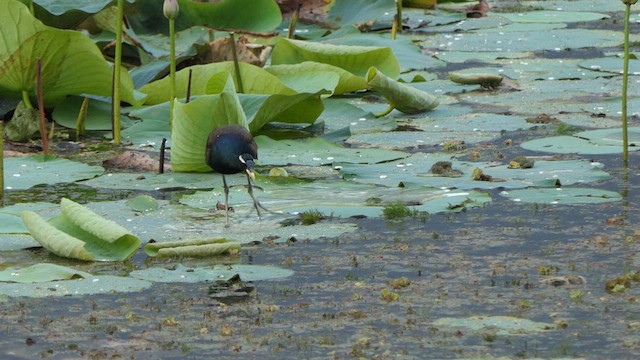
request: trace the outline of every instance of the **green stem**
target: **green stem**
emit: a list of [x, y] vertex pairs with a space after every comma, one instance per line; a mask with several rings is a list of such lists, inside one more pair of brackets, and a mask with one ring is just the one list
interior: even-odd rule
[[45, 114], [43, 97], [42, 78], [42, 62], [40, 57], [37, 60], [36, 85], [36, 90], [39, 109], [40, 123], [40, 130], [42, 142], [43, 152], [47, 156], [49, 152], [48, 140], [48, 136], [46, 128], [46, 121]]
[[113, 131], [113, 139], [115, 145], [120, 145], [121, 141], [120, 126], [120, 77], [121, 69], [122, 47], [123, 18], [124, 16], [124, 0], [117, 0], [117, 27], [115, 43], [115, 50], [114, 69], [112, 101], [113, 101], [112, 107], [113, 125], [112, 123]]
[[393, 104], [389, 104], [388, 108], [383, 111], [379, 113], [373, 115], [376, 117], [376, 118], [385, 116], [392, 112], [395, 107], [395, 105]]
[[22, 93], [22, 100], [24, 104], [27, 109], [33, 109], [33, 106], [30, 100], [30, 99], [29, 95], [27, 91], [23, 90]]
[[622, 94], [622, 125], [623, 147], [623, 163], [625, 167], [628, 165], [628, 139], [627, 116], [627, 94], [628, 78], [629, 56], [629, 31], [630, 9], [631, 4], [627, 3], [626, 4], [624, 27], [624, 50], [623, 71]]
[[173, 119], [174, 99], [176, 95], [175, 82], [176, 65], [175, 46], [175, 23], [174, 19], [169, 19], [169, 26], [170, 48], [170, 114], [169, 119], [170, 125], [170, 129], [172, 132], [173, 124]]
[[237, 93], [244, 93], [243, 84], [241, 76], [239, 63], [238, 59], [236, 46], [235, 42], [234, 33], [230, 31], [229, 35], [230, 35], [232, 51], [233, 58], [236, 77], [237, 81], [238, 89]]
[[302, 4], [298, 2], [294, 11], [291, 17], [290, 24], [289, 23], [287, 38], [289, 39], [293, 39], [295, 35], [295, 30], [299, 16], [299, 14]]
[[397, 12], [396, 15], [396, 19], [397, 33], [402, 33], [402, 0], [396, 0], [396, 8]]

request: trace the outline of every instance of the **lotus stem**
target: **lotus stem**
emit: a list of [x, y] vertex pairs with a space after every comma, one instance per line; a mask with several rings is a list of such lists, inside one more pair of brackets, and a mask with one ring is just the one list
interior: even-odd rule
[[299, 13], [302, 5], [298, 0], [296, 6], [296, 7], [291, 17], [290, 24], [289, 23], [287, 38], [289, 39], [293, 39], [295, 35], [295, 28], [297, 24], [297, 22], [299, 18]]
[[170, 111], [169, 118], [170, 132], [173, 128], [173, 120], [174, 100], [176, 96], [176, 87], [175, 80], [176, 66], [175, 43], [175, 22], [174, 18], [169, 18], [169, 27], [170, 49], [170, 90]]
[[120, 122], [120, 79], [121, 69], [122, 47], [123, 17], [124, 19], [124, 0], [117, 0], [117, 27], [115, 43], [115, 53], [113, 77], [112, 104], [112, 122], [113, 140], [115, 145], [121, 145]]
[[393, 104], [389, 104], [388, 108], [383, 111], [379, 113], [374, 114], [374, 115], [376, 118], [385, 116], [392, 112], [394, 108], [395, 110], [395, 105]]
[[638, 0], [632, 1], [627, 0], [623, 1], [625, 5], [624, 37], [624, 48], [623, 71], [622, 94], [622, 125], [623, 147], [623, 164], [626, 168], [628, 164], [628, 137], [627, 114], [627, 96], [629, 59], [629, 32], [630, 10], [631, 4], [634, 4]]
[[22, 93], [22, 100], [24, 104], [27, 109], [33, 109], [33, 106], [30, 99], [28, 92], [23, 90]]
[[76, 121], [76, 141], [80, 141], [80, 137], [85, 133], [85, 123], [87, 112], [89, 101], [89, 97], [87, 96], [86, 95], [81, 106], [78, 117]]
[[159, 174], [163, 174], [164, 173], [165, 155], [166, 147], [166, 143], [167, 139], [165, 138], [163, 138], [161, 143], [159, 159]]
[[233, 58], [236, 77], [237, 78], [238, 92], [239, 93], [244, 93], [243, 84], [241, 76], [240, 68], [238, 58], [236, 46], [235, 41], [234, 32], [230, 32], [229, 35], [230, 35], [232, 51]]
[[36, 88], [40, 119], [40, 132], [42, 140], [43, 154], [48, 155], [49, 153], [48, 136], [46, 126], [46, 121], [45, 114], [43, 97], [42, 80], [42, 63], [41, 58], [38, 58], [36, 65], [37, 69], [36, 76]]
[[190, 101], [191, 92], [192, 74], [192, 69], [189, 69], [188, 77], [187, 90], [185, 101], [185, 103], [189, 103]]
[[[403, 8], [402, 0], [396, 0], [396, 15], [395, 19], [396, 31], [398, 33], [402, 33], [402, 6]], [[393, 39], [395, 39], [395, 32], [393, 35]]]

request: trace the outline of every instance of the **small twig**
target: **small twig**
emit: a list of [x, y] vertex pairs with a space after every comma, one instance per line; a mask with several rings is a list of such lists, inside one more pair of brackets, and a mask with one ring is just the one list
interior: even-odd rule
[[187, 92], [186, 95], [185, 103], [189, 103], [190, 101], [191, 90], [192, 76], [192, 69], [189, 69], [188, 76]]
[[240, 70], [237, 52], [234, 35], [234, 32], [230, 32], [229, 35], [230, 35], [232, 51], [233, 58], [238, 88], [238, 93], [244, 93], [243, 85]]
[[163, 138], [161, 143], [159, 161], [159, 173], [162, 174], [164, 173], [165, 153], [166, 145], [167, 138]]
[[37, 58], [36, 88], [40, 118], [40, 132], [42, 140], [43, 152], [47, 156], [49, 153], [49, 148], [47, 132], [46, 125], [46, 120], [45, 116], [43, 96], [42, 81], [42, 63], [41, 58]]

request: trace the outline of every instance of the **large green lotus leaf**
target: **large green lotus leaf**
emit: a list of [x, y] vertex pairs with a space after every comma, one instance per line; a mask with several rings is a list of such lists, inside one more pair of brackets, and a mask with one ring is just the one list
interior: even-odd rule
[[[613, 47], [618, 46], [624, 41], [618, 32], [607, 30], [570, 29], [558, 29], [549, 31], [527, 32], [507, 32], [501, 33], [478, 31], [473, 33], [447, 34], [440, 34], [426, 38], [420, 45], [425, 48], [447, 51], [484, 51], [493, 52], [497, 51], [512, 52], [542, 51], [546, 50], [559, 51], [566, 49], [574, 49], [592, 47]], [[631, 35], [632, 41], [640, 39], [637, 35]]]
[[333, 164], [334, 162], [357, 163], [373, 163], [384, 162], [403, 158], [409, 155], [403, 152], [378, 149], [346, 148], [317, 137], [299, 140], [274, 140], [265, 136], [257, 136], [255, 139], [259, 147], [259, 165], [286, 165], [290, 164], [316, 166]]
[[[471, 21], [461, 21], [439, 26], [429, 26], [427, 29], [437, 33], [447, 33], [468, 32], [483, 29], [500, 29], [505, 28], [511, 25], [511, 21], [500, 15], [495, 13], [489, 13], [487, 17], [475, 18]], [[392, 18], [390, 16], [389, 20], [389, 24], [391, 24], [390, 22]], [[405, 15], [403, 10], [403, 17]]]
[[272, 64], [276, 65], [283, 64], [296, 64], [311, 61], [324, 63], [339, 67], [352, 73], [363, 78], [370, 67], [374, 66], [386, 75], [392, 78], [397, 78], [400, 73], [400, 66], [390, 47], [353, 46], [328, 44], [286, 39], [283, 38], [278, 41], [272, 53]]
[[[614, 129], [603, 129], [586, 131], [574, 134], [573, 136], [558, 136], [532, 140], [522, 143], [521, 147], [529, 150], [554, 153], [598, 154], [611, 154], [622, 153], [622, 129], [616, 128]], [[640, 128], [636, 127], [628, 128], [628, 138], [630, 144], [640, 144]], [[640, 148], [636, 146], [630, 146], [629, 151], [638, 151]]]
[[[213, 3], [188, 0], [178, 0], [180, 11], [179, 15], [175, 20], [176, 29], [181, 30], [196, 25], [201, 25], [216, 29], [241, 30], [256, 32], [268, 32], [274, 30], [282, 21], [282, 16], [278, 5], [272, 0], [223, 0]], [[168, 22], [163, 15], [163, 2], [155, 0], [136, 0], [138, 12], [135, 16], [128, 17], [138, 33], [168, 33]]]
[[61, 214], [51, 219], [47, 222], [34, 212], [26, 211], [21, 214], [23, 220], [34, 238], [44, 247], [53, 253], [59, 256], [83, 260], [104, 261], [115, 261], [128, 259], [137, 250], [140, 244], [140, 240], [123, 227], [112, 221], [106, 219], [87, 208], [63, 197], [61, 203]]
[[166, 257], [200, 257], [217, 256], [227, 254], [231, 251], [237, 252], [241, 249], [241, 242], [232, 241], [222, 238], [218, 239], [189, 239], [180, 241], [164, 242], [156, 242], [145, 245], [144, 250], [149, 256]]
[[86, 164], [52, 156], [32, 155], [33, 156], [14, 157], [4, 159], [5, 183], [5, 189], [23, 190], [39, 184], [50, 184], [74, 182], [80, 180], [89, 179], [102, 174], [105, 170], [99, 166], [91, 166]]
[[128, 118], [141, 120], [130, 126], [122, 131], [122, 137], [132, 142], [133, 146], [146, 147], [160, 148], [163, 138], [167, 139], [166, 147], [171, 148], [171, 136], [169, 126], [169, 102], [165, 102], [157, 105], [149, 106], [133, 110], [128, 114]]
[[[17, 0], [0, 1], [0, 32], [3, 36], [4, 47], [0, 51], [0, 94], [10, 95], [19, 97], [23, 91], [35, 97], [36, 62], [38, 58], [42, 58], [42, 83], [45, 103], [58, 101], [68, 95], [85, 93], [106, 96], [111, 96], [112, 68], [104, 59], [101, 53], [92, 40], [80, 32], [50, 28], [44, 25], [38, 20], [32, 17], [27, 7]], [[121, 80], [122, 100], [132, 104], [138, 103], [133, 94], [133, 83], [127, 71], [122, 71]]]
[[437, 329], [444, 328], [442, 331], [454, 331], [451, 329], [462, 328], [472, 331], [481, 331], [486, 328], [496, 329], [497, 335], [501, 336], [510, 335], [529, 335], [549, 330], [555, 328], [555, 325], [547, 323], [536, 322], [526, 319], [507, 316], [474, 316], [466, 318], [453, 318], [447, 317], [438, 319], [431, 324]]
[[[98, 99], [89, 98], [85, 123], [85, 130], [112, 130], [111, 103]], [[54, 110], [52, 116], [57, 123], [67, 128], [75, 129], [77, 120], [84, 98], [77, 96], [70, 96], [63, 102], [57, 105]], [[121, 117], [121, 126], [125, 127], [129, 126], [133, 123], [126, 117]]]
[[[60, 28], [74, 28], [89, 17], [105, 9], [113, 4], [113, 0], [100, 0], [81, 2], [70, 0], [32, 0], [35, 16], [49, 26]], [[126, 0], [131, 4], [135, 0]]]
[[[176, 98], [185, 98], [187, 93], [189, 70], [192, 70], [191, 92], [191, 96], [218, 93], [226, 83], [226, 76], [219, 75], [213, 82], [209, 81], [218, 74], [223, 73], [229, 74], [232, 78], [237, 87], [237, 79], [235, 75], [235, 70], [233, 62], [222, 62], [203, 65], [197, 65], [186, 68], [176, 72]], [[243, 83], [243, 89], [245, 94], [281, 94], [290, 95], [295, 94], [295, 91], [287, 87], [276, 77], [263, 69], [253, 65], [240, 62], [240, 71]], [[164, 78], [150, 83], [140, 88], [140, 91], [148, 95], [145, 103], [151, 105], [169, 101], [169, 95], [167, 91], [169, 84], [169, 77]]]
[[[495, 62], [500, 66], [499, 71], [508, 77], [522, 82], [526, 81], [549, 80], [593, 79], [603, 76], [600, 72], [586, 70], [579, 66], [581, 60], [569, 59], [522, 59], [517, 61], [509, 60], [500, 60]], [[546, 89], [546, 91], [552, 91], [556, 89], [556, 85], [552, 86], [548, 83], [544, 84], [534, 83], [530, 85]], [[557, 85], [562, 86], [562, 84]]]
[[25, 283], [37, 283], [54, 281], [59, 280], [68, 280], [76, 278], [88, 278], [93, 276], [89, 273], [67, 267], [49, 263], [40, 263], [19, 269], [17, 268], [10, 267], [0, 272], [0, 282]]
[[367, 33], [363, 33], [354, 27], [347, 27], [352, 31], [341, 29], [336, 31], [329, 36], [323, 38], [321, 42], [336, 45], [361, 46], [390, 47], [398, 61], [402, 72], [405, 72], [414, 69], [433, 69], [446, 66], [446, 63], [433, 57], [424, 55], [421, 48], [416, 44], [412, 36], [399, 34], [393, 39], [386, 33], [381, 34]]
[[409, 114], [414, 114], [432, 110], [438, 106], [439, 102], [437, 98], [423, 91], [409, 85], [398, 82], [386, 76], [375, 67], [371, 67], [365, 77], [368, 84], [383, 95], [389, 102], [391, 106], [404, 113]]
[[223, 91], [219, 94], [202, 96], [186, 104], [180, 102], [176, 100], [174, 104], [174, 123], [171, 138], [171, 163], [173, 171], [182, 172], [208, 172], [212, 169], [206, 164], [205, 157], [206, 142], [209, 134], [212, 130], [220, 126], [230, 124], [238, 124], [247, 127], [247, 120], [237, 95], [230, 75], [226, 75], [228, 80]]
[[255, 114], [249, 117], [249, 128], [251, 132], [256, 132], [268, 123], [272, 122], [291, 123], [300, 123], [313, 124], [324, 109], [324, 105], [319, 95], [325, 91], [321, 91], [318, 93], [303, 93], [291, 95], [285, 95], [275, 94], [267, 97]]
[[[28, 229], [24, 225], [24, 223], [20, 217], [20, 212], [27, 210], [35, 211], [55, 207], [55, 204], [39, 202], [40, 203], [21, 203], [4, 207], [0, 207], [0, 234], [8, 234], [29, 233]], [[0, 243], [2, 243], [1, 239]]]
[[294, 272], [291, 270], [271, 266], [238, 264], [230, 265], [217, 265], [209, 267], [199, 267], [191, 268], [177, 263], [174, 269], [158, 268], [150, 268], [132, 271], [129, 276], [136, 278], [154, 282], [170, 282], [185, 283], [212, 282], [220, 280], [226, 280], [237, 274], [238, 274], [243, 281], [254, 281], [276, 279], [291, 276]]
[[[130, 73], [136, 88], [138, 88], [165, 75], [169, 72], [170, 59], [169, 58], [169, 37], [161, 34], [152, 34], [146, 35], [142, 34], [137, 37], [138, 42], [145, 52], [148, 52], [153, 58], [143, 64], [132, 69]], [[205, 51], [210, 50], [209, 39], [210, 32], [208, 28], [196, 26], [176, 33], [175, 39], [176, 45], [176, 62], [179, 64], [184, 60], [191, 58], [200, 53]]]
[[[285, 84], [289, 87], [299, 92], [315, 92], [323, 88], [327, 90], [332, 90], [335, 95], [339, 95], [356, 91], [366, 89], [367, 85], [364, 79], [353, 74], [336, 66], [310, 61], [308, 61], [297, 64], [272, 65], [265, 70], [276, 76]], [[338, 82], [332, 87], [334, 80], [333, 75], [319, 81], [317, 77], [323, 77], [328, 73], [332, 73], [338, 76]], [[311, 84], [306, 84], [309, 75], [304, 74], [311, 74], [312, 78]]]
[[[564, 186], [579, 183], [585, 183], [603, 181], [609, 178], [609, 174], [602, 170], [603, 166], [601, 163], [578, 160], [550, 161], [544, 160], [536, 160], [534, 167], [527, 169], [508, 169], [507, 164], [501, 165], [490, 163], [455, 160], [454, 156], [450, 154], [425, 154], [417, 153], [404, 160], [380, 164], [365, 165], [355, 164], [342, 164], [341, 174], [346, 179], [357, 182], [390, 186], [397, 186], [402, 183], [406, 188], [416, 186], [430, 186], [440, 188], [473, 189], [489, 189], [501, 187], [508, 189], [526, 188], [531, 186], [548, 187], [555, 187], [558, 181]], [[451, 161], [453, 169], [461, 171], [461, 177], [450, 177], [433, 174], [430, 170], [437, 161]], [[472, 179], [472, 173], [475, 168], [481, 169], [485, 175], [491, 176], [497, 181], [476, 181]]]
[[183, 188], [186, 189], [209, 188], [213, 187], [214, 182], [220, 177], [205, 173], [183, 173], [171, 172], [162, 174], [158, 174], [154, 172], [148, 172], [144, 173], [110, 173], [84, 182], [82, 184], [97, 188], [124, 189], [128, 189], [144, 191], [155, 191], [165, 189]]
[[[431, 213], [450, 211], [458, 211], [465, 207], [470, 208], [482, 206], [492, 198], [486, 193], [473, 191], [454, 191], [425, 187], [406, 189], [398, 187], [386, 187], [336, 180], [278, 184], [272, 183], [267, 180], [258, 183], [265, 190], [258, 195], [261, 204], [273, 211], [279, 211], [289, 214], [297, 214], [307, 211], [318, 211], [327, 216], [347, 218], [354, 216], [380, 217], [386, 204], [399, 201], [408, 204], [409, 209]], [[192, 206], [206, 209], [214, 207], [217, 202], [224, 201], [223, 193], [199, 191], [192, 195], [184, 195], [179, 202]], [[233, 192], [234, 207], [239, 211], [248, 211], [252, 206], [251, 198], [244, 192]]]
[[622, 196], [616, 192], [591, 188], [573, 188], [562, 187], [558, 188], [534, 188], [520, 189], [500, 192], [499, 194], [516, 202], [550, 204], [582, 204], [610, 202], [622, 200]]
[[582, 11], [557, 11], [542, 10], [538, 11], [529, 11], [522, 13], [503, 13], [502, 16], [514, 22], [527, 23], [563, 23], [579, 22], [594, 21], [609, 18], [611, 17], [605, 14], [593, 13]]
[[389, 12], [395, 12], [396, 8], [395, 1], [391, 0], [335, 0], [328, 13], [327, 21], [337, 27], [353, 24], [358, 24], [372, 21]]
[[134, 278], [105, 275], [100, 275], [81, 279], [67, 280], [28, 284], [18, 283], [0, 284], [0, 296], [17, 297], [48, 298], [49, 297], [63, 297], [85, 295], [106, 294], [110, 294], [118, 292], [138, 292], [150, 287], [152, 283], [148, 281]]

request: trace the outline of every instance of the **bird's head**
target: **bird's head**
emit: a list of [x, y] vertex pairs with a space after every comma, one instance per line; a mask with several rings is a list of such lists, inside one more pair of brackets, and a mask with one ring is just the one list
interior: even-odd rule
[[248, 175], [254, 180], [255, 180], [255, 175], [253, 171], [254, 163], [254, 159], [252, 155], [250, 154], [241, 154], [239, 157], [239, 161], [245, 166], [245, 170]]

